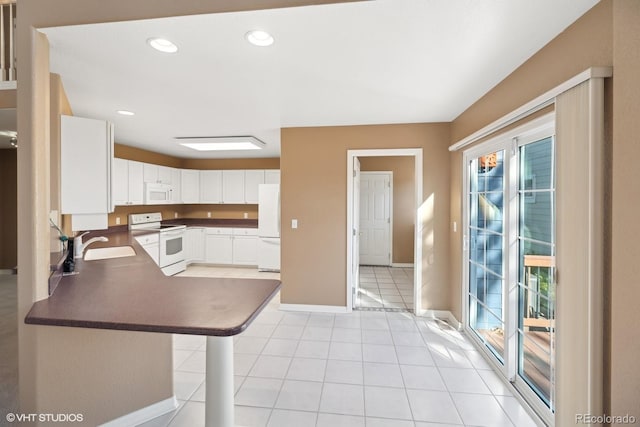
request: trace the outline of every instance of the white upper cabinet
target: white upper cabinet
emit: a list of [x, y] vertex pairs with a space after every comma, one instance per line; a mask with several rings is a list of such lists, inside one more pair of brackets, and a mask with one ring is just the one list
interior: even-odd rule
[[181, 169], [122, 159], [115, 159], [114, 167], [113, 192], [115, 205], [143, 205], [145, 183], [160, 183], [172, 186], [171, 203], [180, 204], [258, 204], [258, 189], [260, 184], [271, 184], [280, 182], [280, 170], [207, 170]]
[[171, 184], [173, 188], [172, 195], [172, 202], [177, 204], [182, 203], [181, 186], [181, 170], [174, 168], [170, 168], [171, 178]]
[[173, 184], [172, 181], [172, 168], [165, 166], [158, 166], [158, 182], [164, 184]]
[[129, 204], [128, 173], [128, 160], [117, 158], [113, 158], [113, 191], [112, 195], [114, 203], [116, 206]]
[[258, 191], [259, 185], [265, 183], [265, 170], [245, 170], [245, 180], [244, 195], [245, 203], [250, 204], [258, 204]]
[[265, 184], [280, 184], [280, 170], [265, 170]]
[[181, 191], [181, 195], [182, 203], [189, 204], [194, 204], [200, 202], [200, 170], [181, 170], [181, 186], [180, 184]]
[[244, 193], [245, 189], [245, 170], [224, 170], [222, 173], [222, 182], [223, 186], [222, 199], [223, 203], [234, 204], [245, 204], [245, 197]]
[[172, 168], [166, 166], [158, 165], [154, 164], [144, 163], [144, 183], [153, 183], [172, 184]]
[[113, 125], [105, 121], [62, 115], [61, 120], [61, 214], [105, 214], [113, 211], [112, 188], [113, 132]]
[[222, 189], [223, 178], [222, 171], [218, 170], [204, 170], [200, 172], [200, 198], [199, 202], [202, 203], [216, 204], [223, 203], [223, 187]]
[[144, 189], [143, 180], [143, 164], [139, 162], [122, 159], [118, 158], [114, 158], [113, 167], [113, 198], [115, 206], [126, 205], [143, 205], [143, 193]]
[[143, 164], [144, 172], [144, 183], [157, 183], [158, 181], [158, 175], [159, 165], [145, 163]]
[[143, 167], [143, 163], [135, 161], [128, 161], [128, 200], [130, 205], [142, 205], [144, 196]]

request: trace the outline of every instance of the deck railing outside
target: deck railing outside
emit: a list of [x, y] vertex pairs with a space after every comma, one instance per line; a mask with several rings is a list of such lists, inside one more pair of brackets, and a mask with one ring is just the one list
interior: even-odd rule
[[15, 81], [17, 76], [15, 53], [15, 30], [16, 8], [16, 0], [0, 0], [0, 81]]

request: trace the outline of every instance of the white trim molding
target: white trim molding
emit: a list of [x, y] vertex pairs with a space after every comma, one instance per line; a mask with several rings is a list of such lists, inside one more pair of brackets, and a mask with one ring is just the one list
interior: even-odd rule
[[393, 268], [412, 268], [414, 267], [414, 263], [392, 263], [391, 266]]
[[346, 230], [347, 240], [347, 263], [346, 286], [347, 313], [353, 309], [353, 291], [354, 287], [352, 273], [353, 256], [352, 251], [353, 210], [354, 170], [354, 159], [358, 157], [403, 156], [414, 156], [414, 184], [415, 193], [414, 198], [415, 202], [414, 211], [416, 218], [414, 230], [414, 262], [416, 267], [414, 273], [414, 313], [421, 313], [422, 281], [422, 229], [418, 220], [418, 210], [423, 203], [423, 148], [399, 148], [397, 149], [369, 149], [347, 150], [347, 226]]
[[175, 395], [171, 397], [140, 409], [100, 425], [100, 427], [125, 427], [142, 424], [155, 418], [168, 413], [178, 408], [179, 405]]
[[555, 98], [559, 95], [589, 79], [596, 78], [607, 78], [613, 75], [613, 67], [591, 67], [534, 99], [513, 111], [457, 142], [449, 147], [449, 151], [456, 151], [508, 126], [550, 105], [555, 103]]
[[462, 324], [450, 311], [446, 310], [422, 310], [417, 316], [439, 320], [445, 321], [457, 330], [462, 330]]
[[347, 313], [351, 311], [345, 306], [340, 306], [318, 305], [296, 304], [284, 304], [280, 303], [279, 309], [283, 311], [306, 312], [329, 313]]

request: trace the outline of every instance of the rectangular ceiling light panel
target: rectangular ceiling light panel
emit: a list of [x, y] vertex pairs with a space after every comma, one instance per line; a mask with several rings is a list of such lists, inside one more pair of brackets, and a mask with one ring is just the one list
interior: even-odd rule
[[252, 136], [234, 136], [232, 137], [176, 137], [175, 139], [182, 145], [189, 148], [200, 151], [221, 151], [244, 150], [253, 150], [265, 148], [266, 144], [262, 141]]

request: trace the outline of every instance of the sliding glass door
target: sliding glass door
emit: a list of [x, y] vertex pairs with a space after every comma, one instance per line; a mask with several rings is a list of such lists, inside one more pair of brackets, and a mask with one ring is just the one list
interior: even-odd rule
[[467, 151], [464, 156], [466, 192], [465, 213], [465, 273], [467, 288], [465, 299], [466, 311], [465, 327], [471, 336], [494, 362], [503, 375], [523, 394], [545, 419], [551, 419], [554, 408], [555, 272], [555, 170], [553, 123], [550, 118], [544, 118]]
[[518, 324], [517, 328], [518, 356], [517, 374], [553, 411], [554, 348], [555, 326], [555, 283], [554, 279], [555, 253], [555, 204], [554, 149], [553, 138], [550, 136], [519, 146], [518, 219]]

